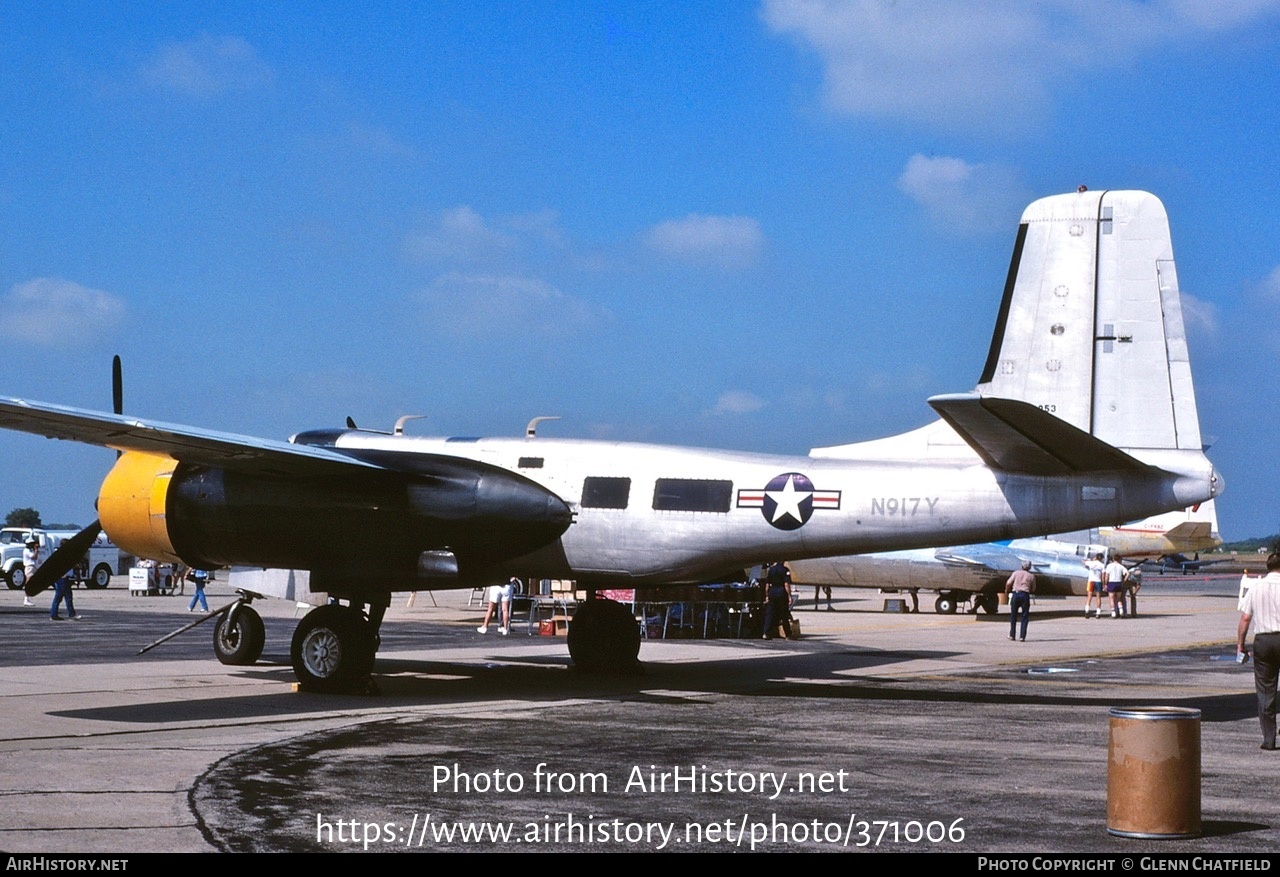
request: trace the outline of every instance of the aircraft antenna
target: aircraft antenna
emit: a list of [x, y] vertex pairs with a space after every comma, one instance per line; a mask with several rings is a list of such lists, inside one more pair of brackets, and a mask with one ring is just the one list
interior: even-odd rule
[[397, 419], [394, 428], [393, 435], [400, 436], [404, 434], [404, 428], [406, 423], [411, 420], [424, 418], [428, 415], [404, 415]]
[[541, 421], [556, 420], [562, 419], [559, 416], [536, 416], [530, 420], [526, 427], [526, 437], [531, 438], [536, 437], [537, 426]]

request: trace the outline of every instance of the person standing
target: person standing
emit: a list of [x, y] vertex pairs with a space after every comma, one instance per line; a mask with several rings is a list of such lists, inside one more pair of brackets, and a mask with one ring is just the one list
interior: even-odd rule
[[[40, 556], [40, 544], [35, 532], [27, 535], [22, 559], [26, 583], [30, 582], [35, 572], [45, 559]], [[35, 606], [29, 595], [24, 594], [23, 606]]]
[[73, 619], [81, 618], [75, 611], [72, 594], [71, 579], [65, 575], [56, 580], [54, 587], [54, 596], [50, 611], [51, 620], [62, 620], [58, 612], [60, 603], [65, 602], [68, 618]]
[[1124, 595], [1125, 583], [1129, 575], [1128, 570], [1120, 561], [1119, 556], [1113, 556], [1112, 560], [1107, 564], [1104, 570], [1104, 578], [1111, 606], [1111, 618], [1117, 618], [1123, 616], [1125, 610], [1124, 603]]
[[1254, 629], [1253, 652], [1255, 686], [1258, 703], [1258, 714], [1263, 737], [1261, 749], [1276, 750], [1276, 708], [1277, 680], [1280, 675], [1280, 554], [1272, 553], [1267, 560], [1267, 575], [1252, 586], [1245, 595], [1237, 631], [1237, 660], [1242, 663], [1250, 657], [1245, 642], [1250, 626]]
[[[65, 602], [68, 618], [73, 619], [80, 618], [75, 611], [72, 594], [72, 580], [69, 574], [63, 574], [54, 582], [54, 595], [50, 610], [51, 620], [61, 620], [59, 613], [59, 604]], [[36, 538], [33, 533], [32, 539]]]
[[1137, 617], [1137, 595], [1142, 585], [1142, 572], [1140, 566], [1136, 566], [1128, 570], [1128, 577], [1125, 584], [1125, 595], [1127, 599], [1127, 605], [1126, 610], [1129, 618]]
[[1098, 553], [1091, 557], [1086, 557], [1083, 563], [1087, 570], [1087, 574], [1085, 618], [1089, 618], [1089, 609], [1096, 595], [1097, 601], [1096, 618], [1101, 617], [1103, 578], [1105, 566], [1102, 553]]
[[205, 593], [205, 589], [209, 576], [208, 570], [189, 568], [183, 573], [183, 579], [193, 581], [195, 592], [189, 604], [188, 612], [193, 612], [198, 603], [205, 614], [209, 611]]
[[1025, 642], [1028, 628], [1031, 597], [1035, 590], [1035, 577], [1030, 571], [1032, 566], [1030, 561], [1024, 561], [1021, 568], [1014, 571], [1006, 582], [1005, 593], [1008, 597], [1010, 612], [1010, 625], [1009, 640], [1014, 640], [1020, 617], [1021, 621], [1020, 640]]
[[825, 593], [828, 612], [834, 610], [832, 602], [832, 589], [830, 585], [815, 585], [814, 606], [814, 611], [818, 610], [820, 601], [819, 597], [820, 591]]
[[490, 586], [488, 592], [488, 606], [484, 620], [477, 629], [477, 633], [486, 634], [490, 622], [495, 614], [495, 610], [500, 609], [501, 624], [500, 633], [505, 636], [509, 634], [510, 623], [511, 603], [514, 587], [519, 584], [519, 579], [513, 576], [507, 584]]
[[767, 587], [763, 639], [774, 639], [780, 626], [783, 631], [783, 638], [789, 638], [789, 628], [791, 593], [791, 574], [784, 562], [778, 561], [769, 566], [766, 575]]

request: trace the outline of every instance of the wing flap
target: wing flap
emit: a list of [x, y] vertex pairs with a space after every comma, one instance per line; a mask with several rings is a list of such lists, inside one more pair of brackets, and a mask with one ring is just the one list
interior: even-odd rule
[[1150, 467], [1118, 449], [1027, 402], [969, 394], [934, 396], [927, 401], [939, 414], [990, 467], [1014, 473], [1044, 476], [1077, 474], [1095, 471], [1148, 471]]

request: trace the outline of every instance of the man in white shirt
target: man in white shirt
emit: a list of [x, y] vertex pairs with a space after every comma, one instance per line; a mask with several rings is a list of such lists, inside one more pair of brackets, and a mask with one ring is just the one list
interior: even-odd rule
[[1245, 595], [1237, 632], [1237, 658], [1242, 662], [1250, 656], [1244, 642], [1251, 624], [1254, 630], [1253, 650], [1255, 685], [1258, 701], [1259, 718], [1263, 736], [1262, 750], [1276, 750], [1276, 706], [1277, 680], [1280, 675], [1280, 554], [1274, 553], [1267, 558], [1267, 575], [1252, 586]]
[[1097, 595], [1097, 605], [1095, 617], [1101, 617], [1102, 599], [1102, 586], [1104, 568], [1103, 555], [1099, 553], [1091, 557], [1086, 557], [1083, 563], [1087, 570], [1087, 591], [1085, 613], [1085, 619], [1089, 618], [1089, 609]]
[[[26, 581], [30, 581], [35, 572], [45, 559], [41, 556], [39, 538], [32, 532], [27, 537], [23, 554], [23, 564]], [[24, 594], [23, 606], [33, 606], [34, 604], [30, 597]]]
[[1111, 604], [1111, 617], [1116, 618], [1123, 614], [1123, 604], [1122, 600], [1125, 581], [1128, 577], [1128, 570], [1120, 561], [1119, 556], [1113, 556], [1112, 560], [1107, 564], [1104, 570], [1104, 577]]

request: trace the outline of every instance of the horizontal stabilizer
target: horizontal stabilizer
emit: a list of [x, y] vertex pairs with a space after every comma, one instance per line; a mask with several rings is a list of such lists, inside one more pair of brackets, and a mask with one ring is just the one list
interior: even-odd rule
[[1168, 540], [1175, 543], [1184, 542], [1196, 542], [1213, 538], [1211, 521], [1186, 521], [1166, 531], [1165, 536]]
[[1042, 476], [1052, 476], [1093, 471], [1148, 471], [1150, 467], [1116, 448], [1027, 402], [968, 394], [932, 396], [928, 402], [941, 416], [990, 467], [1010, 472]]

